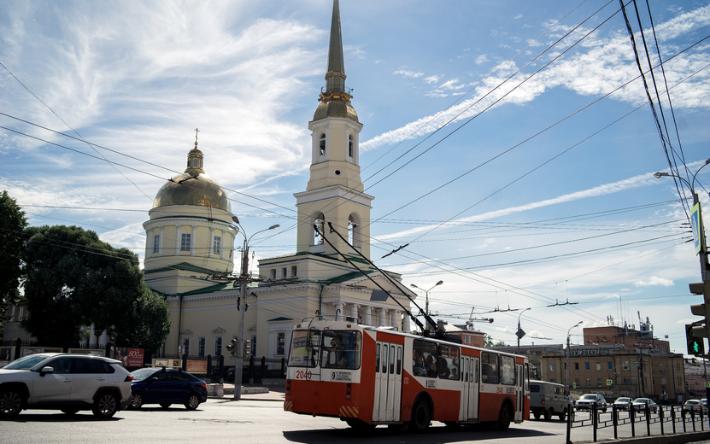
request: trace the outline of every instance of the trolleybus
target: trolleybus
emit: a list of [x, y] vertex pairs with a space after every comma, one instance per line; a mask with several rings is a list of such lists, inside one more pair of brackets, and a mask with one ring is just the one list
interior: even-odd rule
[[366, 429], [382, 424], [393, 425], [408, 425], [414, 432], [426, 429], [432, 420], [443, 422], [448, 425], [482, 423], [492, 423], [499, 429], [507, 429], [510, 423], [529, 419], [528, 363], [526, 357], [380, 328], [362, 326], [348, 320], [331, 320], [316, 319], [298, 324], [293, 331], [288, 363], [284, 410], [306, 415], [338, 417], [352, 427]]

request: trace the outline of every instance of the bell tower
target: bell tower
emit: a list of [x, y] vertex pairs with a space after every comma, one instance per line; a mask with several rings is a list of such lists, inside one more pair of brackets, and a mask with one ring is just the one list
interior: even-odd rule
[[321, 91], [318, 105], [309, 126], [312, 138], [312, 160], [307, 190], [297, 194], [298, 222], [297, 251], [337, 255], [314, 230], [314, 225], [318, 225], [327, 238], [343, 253], [356, 254], [340, 239], [329, 231], [328, 222], [368, 258], [370, 254], [369, 232], [371, 203], [373, 197], [365, 193], [360, 174], [359, 157], [359, 133], [363, 127], [351, 102], [352, 96], [345, 86], [345, 73], [339, 7], [339, 0], [334, 0], [332, 15], [327, 70], [325, 76], [325, 89]]

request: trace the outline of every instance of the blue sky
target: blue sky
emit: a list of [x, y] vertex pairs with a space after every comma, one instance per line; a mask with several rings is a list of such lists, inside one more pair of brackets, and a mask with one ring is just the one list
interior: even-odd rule
[[[497, 306], [534, 307], [521, 318], [527, 333], [563, 342], [567, 328], [582, 319], [586, 325], [603, 325], [608, 314], [638, 325], [637, 311], [651, 319], [658, 337], [668, 335], [676, 351], [684, 351], [683, 323], [692, 318], [687, 306], [700, 300], [688, 295], [687, 285], [700, 277], [672, 181], [654, 179], [651, 173], [668, 167], [639, 79], [523, 144], [532, 135], [638, 76], [623, 18], [618, 13], [557, 60], [446, 139], [399, 170], [392, 172], [499, 98], [618, 10], [618, 3], [593, 0], [566, 2], [445, 1], [341, 1], [347, 85], [354, 90], [354, 104], [363, 123], [361, 164], [368, 193], [373, 194], [373, 257], [378, 258], [394, 245], [411, 244], [402, 253], [378, 261], [382, 265], [405, 274], [405, 282], [427, 287], [441, 279], [446, 283], [432, 292], [432, 309], [454, 323]], [[307, 125], [316, 106], [326, 61], [331, 2], [311, 0], [299, 2], [7, 2], [0, 12], [0, 59], [55, 115], [0, 67], [0, 111], [65, 132], [72, 128], [88, 140], [174, 170], [182, 170], [198, 126], [208, 174], [227, 187], [294, 209], [293, 193], [305, 190], [310, 143]], [[8, 189], [25, 207], [32, 224], [78, 224], [98, 232], [106, 241], [143, 252], [142, 222], [168, 171], [102, 150], [101, 155], [157, 176], [142, 174], [0, 129], [0, 188]], [[707, 39], [665, 65], [686, 162], [696, 169], [709, 155], [710, 44]], [[710, 7], [707, 1], [650, 1], [663, 60], [710, 34]], [[232, 193], [234, 210], [251, 231], [273, 224], [292, 226], [292, 212]], [[0, 115], [0, 125], [98, 156], [89, 146]], [[295, 249], [295, 230], [256, 243], [257, 257], [287, 254]], [[513, 343], [516, 314], [496, 314], [493, 325], [475, 324], [496, 338]], [[598, 13], [535, 62], [527, 62], [599, 8]], [[133, 211], [49, 209], [37, 204], [128, 209]], [[406, 207], [398, 208], [472, 168], [471, 173]], [[568, 298], [581, 303], [568, 310], [544, 306]], [[647, 40], [651, 38], [645, 2], [639, 2]], [[480, 98], [518, 69], [520, 73], [480, 102]], [[710, 166], [697, 177], [710, 188]], [[582, 143], [575, 145], [627, 113], [631, 114]], [[515, 145], [515, 149], [479, 168], [473, 168]], [[434, 136], [431, 131], [458, 114], [454, 121]], [[413, 147], [401, 160], [389, 163]]]

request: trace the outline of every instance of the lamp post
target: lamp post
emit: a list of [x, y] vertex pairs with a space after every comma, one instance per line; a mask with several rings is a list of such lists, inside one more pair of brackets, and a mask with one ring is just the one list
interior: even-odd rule
[[569, 328], [567, 333], [566, 344], [566, 351], [565, 374], [565, 385], [567, 386], [568, 392], [570, 392], [569, 375], [569, 370], [570, 348], [570, 338], [571, 330], [583, 324], [584, 321], [580, 321]]
[[[695, 190], [695, 183], [699, 172], [710, 163], [710, 158], [708, 158], [694, 173], [690, 182], [686, 179], [678, 175], [666, 172], [657, 172], [653, 174], [658, 179], [665, 177], [672, 177], [678, 179], [686, 184], [691, 192], [693, 200], [693, 205], [699, 205], [699, 200], [697, 192]], [[700, 249], [699, 256], [701, 268], [701, 276], [704, 282], [708, 279], [708, 267], [705, 234], [702, 217], [699, 213], [699, 228], [698, 226], [699, 235]], [[698, 210], [700, 214], [700, 207]]]
[[521, 338], [525, 336], [525, 333], [521, 328], [520, 322], [522, 314], [527, 311], [531, 310], [531, 306], [521, 311], [518, 316], [518, 321], [516, 334], [517, 340], [517, 350], [519, 353], [520, 342]]
[[240, 223], [238, 218], [234, 215], [233, 220], [239, 229], [238, 231], [244, 238], [242, 251], [240, 275], [238, 279], [240, 286], [240, 292], [238, 308], [239, 314], [240, 330], [238, 346], [236, 354], [234, 377], [234, 392], [233, 396], [234, 400], [241, 400], [241, 388], [243, 368], [244, 353], [244, 349], [246, 342], [246, 328], [245, 315], [247, 304], [247, 285], [250, 279], [248, 274], [249, 264], [249, 243], [254, 236], [260, 233], [278, 228], [280, 225], [276, 224], [264, 229], [257, 231], [248, 237], [245, 229]]
[[435, 287], [443, 284], [443, 280], [438, 281], [438, 282], [428, 289], [423, 289], [415, 284], [411, 283], [411, 287], [416, 288], [420, 290], [425, 292], [425, 313], [428, 317], [430, 313], [429, 310], [429, 292], [435, 288]]

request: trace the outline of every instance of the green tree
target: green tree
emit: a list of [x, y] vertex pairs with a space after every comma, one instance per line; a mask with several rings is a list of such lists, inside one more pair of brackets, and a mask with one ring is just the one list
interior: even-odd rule
[[163, 297], [153, 292], [147, 285], [143, 283], [140, 296], [133, 303], [129, 310], [125, 310], [125, 315], [113, 323], [112, 330], [112, 336], [117, 346], [128, 346], [144, 348], [147, 352], [154, 352], [158, 350], [169, 332], [169, 325], [167, 304]]
[[0, 331], [5, 319], [7, 308], [18, 300], [20, 280], [22, 272], [21, 260], [24, 240], [24, 231], [27, 225], [24, 213], [6, 190], [0, 194], [0, 244], [4, 248], [0, 258]]
[[166, 334], [166, 329], [151, 328], [163, 319], [167, 322], [167, 309], [151, 296], [143, 280], [136, 255], [126, 249], [114, 248], [99, 239], [96, 233], [74, 226], [45, 226], [28, 228], [25, 253], [26, 271], [25, 296], [31, 316], [25, 323], [26, 328], [36, 337], [41, 344], [67, 347], [76, 345], [80, 338], [80, 327], [93, 324], [98, 332], [107, 330], [113, 343], [123, 345], [142, 345], [127, 342], [138, 337], [131, 329], [157, 336], [148, 338], [161, 343]]

